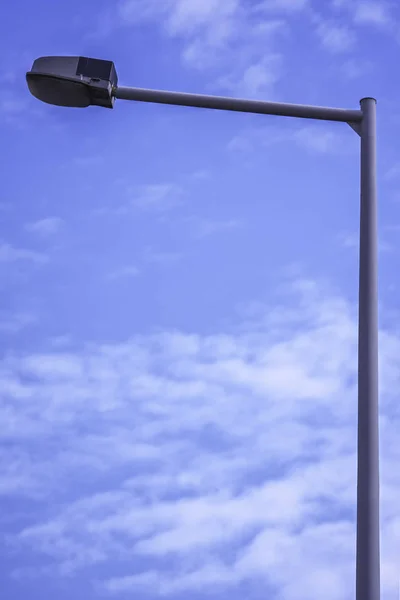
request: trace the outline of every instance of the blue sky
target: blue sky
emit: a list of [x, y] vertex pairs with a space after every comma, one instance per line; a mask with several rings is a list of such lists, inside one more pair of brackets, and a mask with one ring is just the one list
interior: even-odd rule
[[4, 598], [115, 599], [278, 600], [346, 600], [354, 597], [357, 285], [359, 188], [359, 137], [346, 125], [116, 101], [115, 109], [63, 109], [41, 104], [27, 93], [24, 74], [41, 55], [81, 55], [114, 60], [122, 85], [352, 108], [366, 95], [378, 99], [382, 510], [382, 598], [398, 598], [400, 459], [398, 399], [400, 356], [398, 265], [400, 220], [399, 99], [400, 7], [380, 0], [142, 0], [59, 2], [25, 0], [3, 8], [0, 35], [3, 91], [0, 101], [2, 185], [0, 198], [1, 350], [0, 587]]

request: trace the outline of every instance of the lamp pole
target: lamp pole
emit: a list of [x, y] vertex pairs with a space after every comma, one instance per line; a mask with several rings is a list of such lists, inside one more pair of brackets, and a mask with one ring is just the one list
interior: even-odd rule
[[376, 99], [364, 97], [360, 102], [360, 110], [354, 110], [238, 99], [126, 87], [116, 87], [112, 94], [118, 99], [233, 111], [348, 123], [361, 137], [360, 175], [360, 233], [359, 256], [359, 305], [358, 328], [358, 439], [357, 462], [357, 523], [356, 546], [356, 600], [380, 600], [379, 468], [378, 364], [378, 339], [377, 218], [376, 161]]
[[358, 371], [358, 430], [357, 503], [357, 537], [356, 578], [357, 600], [377, 600], [380, 596], [380, 580], [379, 497], [379, 441], [378, 424], [379, 420], [378, 407], [378, 303], [377, 280], [377, 203], [376, 180], [376, 101], [372, 98], [363, 98], [361, 102], [362, 119], [361, 124], [361, 175], [360, 179], [361, 191], [360, 222], [359, 285]]
[[237, 99], [125, 87], [117, 87], [114, 91], [115, 98], [119, 99], [234, 111], [321, 120], [347, 122], [361, 137], [360, 176], [361, 197], [360, 202], [358, 352], [358, 439], [357, 462], [357, 525], [356, 548], [356, 600], [380, 600], [379, 471], [379, 425], [378, 402], [378, 341], [377, 220], [376, 159], [376, 99], [364, 97], [360, 102], [360, 110], [352, 110]]
[[240, 99], [118, 86], [114, 62], [80, 57], [42, 57], [35, 61], [31, 71], [27, 73], [27, 83], [32, 94], [42, 101], [60, 106], [83, 107], [94, 105], [112, 108], [116, 99], [166, 104], [183, 106], [347, 123], [361, 138], [361, 175], [359, 280], [358, 353], [358, 415], [357, 502], [356, 579], [356, 600], [380, 600], [379, 474], [378, 355], [377, 213], [376, 170], [376, 101], [372, 98], [362, 98], [359, 110], [333, 108]]

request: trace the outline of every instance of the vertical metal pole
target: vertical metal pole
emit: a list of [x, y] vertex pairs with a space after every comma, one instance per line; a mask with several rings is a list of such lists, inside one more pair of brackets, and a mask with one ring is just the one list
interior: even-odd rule
[[357, 477], [357, 532], [356, 577], [356, 600], [380, 600], [380, 550], [379, 517], [379, 444], [378, 421], [378, 303], [377, 280], [377, 203], [376, 180], [376, 101], [372, 98], [363, 98], [360, 103], [363, 116], [361, 126], [361, 183], [359, 297], [358, 368], [358, 454]]

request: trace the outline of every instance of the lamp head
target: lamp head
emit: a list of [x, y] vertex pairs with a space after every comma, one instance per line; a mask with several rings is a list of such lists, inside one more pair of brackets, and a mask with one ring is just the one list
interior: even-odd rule
[[117, 85], [118, 80], [114, 64], [110, 61], [81, 57], [42, 57], [35, 60], [31, 69], [26, 75], [28, 87], [32, 95], [41, 101], [58, 106], [75, 107], [85, 107], [94, 105], [113, 108], [114, 102], [113, 90]]

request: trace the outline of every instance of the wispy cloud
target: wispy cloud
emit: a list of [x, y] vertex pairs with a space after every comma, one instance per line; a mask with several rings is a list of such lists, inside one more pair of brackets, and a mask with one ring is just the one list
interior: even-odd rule
[[12, 124], [17, 125], [21, 125], [21, 119], [28, 108], [28, 104], [26, 100], [18, 94], [12, 91], [5, 91], [0, 100], [0, 117], [3, 122]]
[[221, 220], [200, 218], [196, 217], [192, 217], [186, 220], [186, 224], [191, 228], [195, 237], [201, 239], [212, 235], [236, 230], [242, 227], [243, 223], [239, 220], [235, 219], [223, 219]]
[[373, 63], [370, 61], [361, 60], [359, 57], [356, 59], [349, 59], [344, 62], [339, 68], [342, 75], [344, 75], [347, 79], [352, 80], [363, 76], [370, 73], [374, 68]]
[[157, 211], [166, 211], [181, 205], [183, 201], [184, 191], [180, 186], [172, 183], [165, 183], [161, 184], [151, 184], [138, 186], [129, 190], [128, 195], [132, 198], [130, 202], [131, 206], [142, 210]]
[[356, 38], [355, 32], [350, 29], [348, 25], [325, 19], [318, 16], [314, 15], [313, 20], [316, 27], [316, 33], [323, 47], [327, 50], [335, 54], [347, 53], [355, 47]]
[[[240, 583], [273, 586], [284, 599], [320, 599], [321, 589], [329, 600], [345, 598], [354, 574], [357, 332], [356, 307], [313, 281], [299, 281], [288, 286], [280, 305], [265, 306], [261, 312], [236, 328], [207, 335], [169, 331], [137, 337], [120, 344], [91, 345], [80, 351], [9, 355], [1, 363], [1, 438], [13, 442], [6, 445], [0, 480], [0, 493], [26, 498], [52, 497], [52, 506], [46, 516], [32, 509], [30, 523], [22, 526], [12, 539], [15, 550], [24, 549], [18, 562], [23, 570], [25, 552], [41, 556], [50, 574], [73, 576], [80, 569], [106, 563], [118, 567], [119, 576], [103, 577], [96, 570], [94, 583], [111, 592], [149, 593], [154, 597], [215, 589], [226, 590]], [[387, 332], [381, 332], [382, 430], [385, 440], [381, 453], [386, 465], [382, 486], [383, 590], [395, 591], [390, 572], [396, 566], [397, 496], [399, 488], [397, 391], [400, 377], [400, 340]], [[43, 452], [44, 444], [51, 448], [51, 457]], [[82, 484], [90, 474], [90, 490]], [[112, 475], [106, 490], [103, 485], [107, 475]]]
[[275, 13], [273, 14], [280, 13], [289, 14], [298, 12], [308, 8], [310, 4], [310, 0], [262, 0], [254, 4], [254, 11], [256, 12]]
[[[15, 86], [13, 82], [9, 80], [0, 100], [0, 123], [9, 125], [16, 129], [22, 130], [29, 126], [32, 122], [42, 118], [43, 114], [43, 109], [35, 103], [33, 99], [28, 96]], [[20, 81], [19, 78], [15, 80]]]
[[69, 346], [72, 344], [73, 340], [70, 335], [66, 334], [65, 335], [55, 336], [57, 337], [52, 337], [50, 340], [50, 344], [51, 348], [60, 348]]
[[25, 227], [26, 231], [42, 236], [46, 236], [53, 235], [59, 231], [63, 224], [63, 220], [58, 217], [48, 217], [32, 222], [26, 224]]
[[34, 324], [37, 320], [37, 318], [34, 314], [26, 312], [20, 312], [12, 314], [0, 313], [0, 331], [11, 334], [16, 334], [18, 333], [27, 327]]
[[271, 97], [274, 93], [274, 86], [281, 77], [283, 58], [281, 54], [271, 54], [262, 58], [257, 62], [252, 63], [245, 67], [239, 79], [236, 74], [220, 78], [217, 82], [220, 86], [230, 90], [239, 95], [255, 98], [262, 96], [267, 96]]
[[394, 4], [382, 0], [358, 0], [354, 1], [344, 0], [335, 0], [332, 4], [335, 9], [345, 12], [356, 26], [374, 26], [380, 29], [388, 30], [396, 32], [396, 19], [393, 13]]
[[19, 261], [25, 261], [40, 264], [46, 263], [48, 261], [48, 257], [42, 253], [27, 249], [15, 247], [7, 243], [0, 243], [0, 263], [11, 263]]
[[159, 264], [164, 264], [173, 263], [181, 259], [182, 255], [181, 253], [173, 251], [156, 250], [155, 248], [148, 246], [143, 252], [142, 258], [144, 262]]
[[327, 128], [310, 126], [304, 126], [294, 132], [293, 137], [294, 141], [300, 146], [308, 150], [319, 153], [333, 153], [344, 150], [340, 146], [341, 136], [338, 132]]
[[[200, 70], [209, 70], [213, 73], [212, 88], [223, 88], [240, 94], [255, 96], [262, 94], [272, 94], [274, 84], [281, 76], [282, 51], [280, 43], [287, 32], [287, 18], [291, 13], [300, 11], [306, 8], [307, 2], [300, 0], [269, 1], [254, 3], [249, 3], [242, 0], [185, 0], [170, 0], [161, 3], [154, 0], [143, 2], [136, 0], [125, 0], [119, 4], [117, 15], [110, 15], [114, 26], [137, 27], [144, 23], [150, 23], [161, 29], [170, 38], [179, 39], [182, 43], [181, 61], [188, 67]], [[105, 34], [109, 33], [113, 26], [100, 27]]]
[[339, 238], [340, 244], [345, 248], [357, 249], [358, 251], [359, 245], [359, 234], [355, 233], [344, 233], [339, 236]]
[[392, 23], [392, 17], [390, 11], [390, 5], [380, 0], [364, 0], [354, 4], [354, 20], [356, 23], [371, 24], [385, 27]]
[[182, 38], [186, 41], [182, 56], [184, 61], [193, 66], [201, 68], [210, 64], [210, 60], [214, 63], [222, 58], [221, 54], [236, 33], [238, 12], [241, 12], [241, 2], [237, 0], [228, 0], [223, 3], [213, 0], [200, 1], [192, 0], [185, 2], [178, 0], [171, 0], [162, 4], [152, 0], [148, 2], [138, 2], [134, 0], [126, 0], [120, 4], [119, 17], [125, 24], [136, 25], [144, 21], [155, 22], [162, 27], [169, 36]]
[[393, 164], [386, 172], [384, 176], [386, 180], [390, 181], [399, 179], [400, 177], [400, 162], [396, 162], [398, 163]]
[[201, 181], [205, 180], [209, 180], [211, 177], [211, 173], [209, 170], [205, 169], [200, 169], [202, 170], [198, 170], [192, 173], [191, 178], [195, 180], [201, 180]]
[[[344, 233], [339, 236], [339, 241], [340, 245], [344, 248], [352, 249], [358, 251], [359, 249], [359, 233]], [[379, 252], [384, 253], [390, 252], [393, 250], [393, 246], [385, 240], [380, 239], [378, 247]]]
[[73, 159], [73, 164], [79, 167], [89, 167], [99, 165], [103, 163], [104, 161], [104, 157], [100, 155], [96, 154], [89, 154], [85, 156], [78, 156]]
[[357, 150], [357, 146], [345, 143], [347, 132], [340, 131], [337, 127], [319, 123], [284, 129], [271, 127], [265, 127], [254, 129], [250, 129], [233, 137], [228, 144], [228, 149], [234, 151], [250, 152], [261, 145], [269, 147], [279, 144], [284, 144], [293, 143], [309, 152], [321, 154], [331, 153], [336, 154], [350, 153]]
[[120, 267], [112, 271], [108, 274], [107, 278], [111, 280], [120, 279], [124, 279], [128, 278], [137, 277], [140, 273], [140, 269], [133, 265], [126, 266]]
[[186, 2], [179, 0], [170, 0], [162, 4], [154, 0], [139, 3], [135, 0], [125, 0], [120, 6], [120, 13], [121, 17], [133, 23], [148, 20], [157, 20], [171, 36], [181, 35], [189, 39], [195, 36], [202, 37], [211, 46], [219, 46], [227, 41], [235, 30], [237, 14], [241, 7], [241, 2], [237, 0], [228, 0], [222, 4], [216, 0], [206, 0], [205, 2], [197, 0], [190, 0]]
[[159, 214], [165, 213], [183, 205], [185, 196], [185, 190], [179, 184], [169, 182], [165, 183], [145, 184], [140, 185], [128, 186], [125, 190], [124, 194], [126, 198], [123, 202], [118, 205], [114, 203], [109, 206], [104, 206], [94, 210], [93, 214], [100, 216], [114, 215], [118, 215], [122, 216], [130, 214], [136, 210]]
[[254, 138], [251, 132], [243, 132], [243, 133], [236, 135], [229, 141], [227, 146], [228, 150], [236, 152], [236, 151], [241, 152], [251, 152], [254, 148]]

